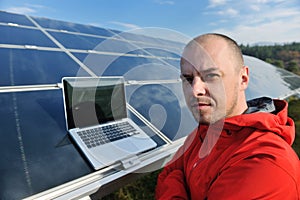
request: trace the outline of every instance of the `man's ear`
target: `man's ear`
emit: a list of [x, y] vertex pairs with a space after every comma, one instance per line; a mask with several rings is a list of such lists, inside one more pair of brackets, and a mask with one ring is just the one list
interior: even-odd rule
[[247, 66], [243, 66], [243, 67], [241, 71], [241, 89], [244, 90], [248, 87], [249, 79], [249, 68]]

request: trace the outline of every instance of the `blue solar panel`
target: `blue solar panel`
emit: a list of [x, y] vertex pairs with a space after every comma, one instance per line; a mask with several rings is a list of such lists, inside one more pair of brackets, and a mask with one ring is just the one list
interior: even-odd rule
[[21, 25], [29, 26], [33, 26], [33, 24], [26, 16], [17, 14], [10, 13], [4, 12], [0, 12], [0, 22], [5, 23], [11, 23]]
[[[179, 77], [180, 71], [179, 62], [184, 43], [159, 39], [133, 33], [125, 33], [84, 25], [36, 17], [28, 17], [4, 12], [0, 12], [0, 44], [1, 71], [0, 76], [0, 134], [3, 138], [0, 142], [0, 149], [3, 155], [0, 161], [0, 199], [21, 199], [76, 179], [93, 172], [89, 165], [68, 136], [64, 119], [62, 91], [56, 87], [56, 83], [60, 83], [62, 78], [68, 76], [120, 76], [124, 76], [128, 84], [126, 88], [128, 103], [156, 128], [162, 132], [169, 140], [174, 141], [185, 136], [197, 125], [185, 104]], [[250, 84], [246, 94], [248, 99], [264, 95], [275, 97], [281, 97], [291, 93], [300, 88], [300, 77], [275, 67], [252, 57], [245, 56], [246, 63], [250, 68]], [[156, 141], [159, 147], [168, 143], [150, 128], [145, 121], [130, 111], [129, 116]], [[31, 91], [23, 90], [15, 86], [28, 86], [32, 87]], [[15, 23], [33, 27], [13, 26], [4, 23]], [[53, 88], [44, 89], [41, 85], [54, 84]], [[42, 29], [32, 24], [28, 18], [36, 22]], [[12, 90], [17, 88], [21, 91], [16, 93]], [[60, 45], [56, 45], [52, 39], [58, 41]]]
[[82, 33], [89, 34], [105, 36], [111, 36], [115, 34], [114, 32], [102, 28], [86, 25], [78, 24], [69, 22], [65, 22], [56, 20], [52, 20], [44, 18], [36, 17], [32, 17], [32, 19], [38, 23], [38, 24], [44, 28], [59, 30], [66, 30], [66, 31]]
[[57, 47], [48, 37], [39, 30], [33, 29], [22, 28], [18, 27], [2, 26], [0, 24], [0, 29], [1, 35], [0, 40], [0, 44], [4, 44], [25, 45], [31, 45], [49, 47]]
[[[1, 169], [1, 178], [7, 178], [0, 182], [0, 194], [6, 194], [0, 199], [20, 199], [46, 189], [52, 186], [58, 185], [91, 172], [91, 169], [79, 154], [68, 138], [65, 126], [62, 98], [62, 94], [60, 90], [43, 91], [0, 94], [0, 98], [5, 106], [1, 107], [1, 127], [6, 127], [1, 129], [0, 134], [4, 139], [0, 141], [4, 143], [0, 147], [4, 155], [0, 161]], [[14, 190], [6, 190], [10, 188]]]
[[173, 62], [175, 61], [165, 59], [157, 58], [151, 58], [136, 56], [109, 55], [93, 54], [73, 53], [77, 57], [95, 73], [99, 76], [113, 76], [111, 75], [120, 76], [125, 76], [125, 79], [132, 80], [141, 80], [174, 79], [178, 79], [179, 75], [179, 71], [178, 66], [179, 61]]
[[192, 116], [190, 112], [186, 111], [188, 110], [184, 102], [184, 98], [181, 87], [181, 82], [176, 83], [167, 83], [140, 85], [133, 86], [129, 87], [127, 98], [130, 104], [149, 121], [153, 124], [165, 135], [170, 139], [174, 141], [189, 134], [197, 125]]
[[[84, 49], [91, 50], [93, 49], [100, 43], [105, 39], [101, 38], [91, 37], [86, 36], [71, 34], [62, 33], [58, 32], [49, 32], [51, 35], [55, 37], [55, 39], [59, 41], [64, 47], [72, 49]], [[77, 42], [74, 42], [75, 41]]]
[[249, 86], [246, 91], [247, 99], [250, 99], [262, 96], [268, 96], [274, 98], [282, 97], [286, 96], [296, 89], [299, 89], [300, 83], [300, 77], [293, 74], [282, 69], [273, 66], [260, 60], [253, 57], [245, 56], [245, 64], [249, 66], [250, 78]]
[[[180, 42], [173, 41], [157, 38], [151, 37], [144, 35], [142, 30], [141, 34], [138, 34], [139, 30], [136, 30], [137, 33], [131, 32], [117, 32], [116, 31], [117, 35], [116, 37], [127, 40], [141, 42], [147, 43], [155, 45], [155, 44], [158, 45], [166, 47], [180, 48], [181, 50], [184, 46], [184, 43]], [[145, 32], [147, 31], [146, 29]]]
[[138, 49], [128, 52], [132, 54], [145, 55], [152, 56], [163, 57], [177, 59], [179, 60], [181, 54], [177, 54], [174, 52], [165, 50], [162, 46], [162, 48], [146, 48]]
[[55, 52], [47, 51], [16, 49], [0, 49], [0, 54], [2, 66], [2, 70], [0, 76], [0, 86], [20, 85], [49, 84], [55, 84], [61, 81], [62, 77], [67, 76], [89, 76], [89, 74], [83, 70], [80, 70], [79, 65], [72, 60], [68, 55], [63, 52]]

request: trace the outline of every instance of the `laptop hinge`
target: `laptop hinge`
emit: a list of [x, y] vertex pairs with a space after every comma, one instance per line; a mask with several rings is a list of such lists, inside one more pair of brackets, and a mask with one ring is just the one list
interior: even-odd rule
[[126, 158], [122, 160], [121, 161], [121, 162], [124, 168], [127, 169], [134, 166], [139, 164], [141, 162], [139, 158], [137, 157], [139, 156], [134, 155], [131, 157]]

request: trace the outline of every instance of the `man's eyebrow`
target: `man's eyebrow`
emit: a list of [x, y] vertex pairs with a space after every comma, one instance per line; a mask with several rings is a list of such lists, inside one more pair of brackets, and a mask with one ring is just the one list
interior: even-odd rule
[[[216, 71], [220, 72], [220, 69], [216, 67], [212, 67], [204, 70], [199, 71], [196, 69], [194, 70], [196, 70], [198, 74], [203, 74], [212, 72]], [[184, 72], [186, 73], [181, 73], [182, 76], [189, 76], [193, 74], [192, 72]]]
[[202, 73], [207, 73], [215, 71], [220, 71], [220, 69], [216, 67], [213, 67], [203, 70], [197, 72], [201, 74]]

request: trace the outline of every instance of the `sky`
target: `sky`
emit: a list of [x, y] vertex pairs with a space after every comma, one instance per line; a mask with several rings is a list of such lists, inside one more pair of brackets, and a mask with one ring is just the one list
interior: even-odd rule
[[44, 17], [64, 21], [96, 26], [104, 28], [108, 28], [123, 31], [128, 31], [151, 28], [166, 30], [177, 33], [187, 38], [192, 38], [200, 34], [211, 32], [215, 32], [225, 34], [233, 38], [240, 44], [259, 44], [300, 42], [300, 0], [0, 0], [0, 10], [5, 11], [39, 17]]

